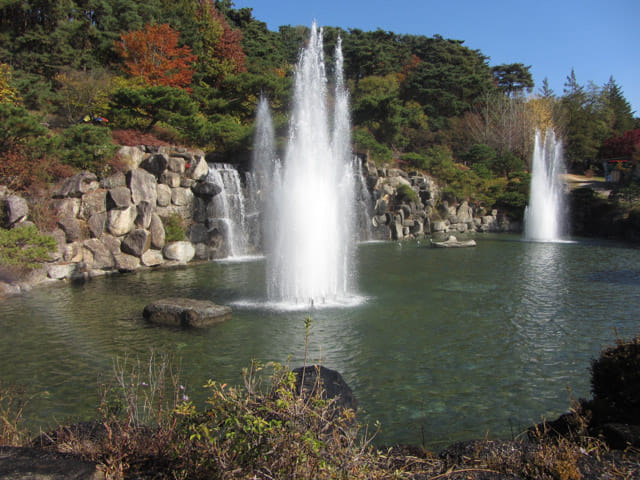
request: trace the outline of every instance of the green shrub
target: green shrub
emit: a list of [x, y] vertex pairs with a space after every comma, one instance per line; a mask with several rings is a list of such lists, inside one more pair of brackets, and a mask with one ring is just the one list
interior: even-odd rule
[[415, 152], [410, 152], [402, 155], [401, 159], [412, 167], [423, 170], [427, 170], [431, 165], [430, 159], [426, 156]]
[[173, 214], [164, 220], [165, 235], [165, 239], [167, 242], [182, 241], [186, 239], [186, 228], [185, 224], [184, 219], [177, 214]]
[[[301, 395], [297, 392], [294, 373], [278, 364], [273, 365], [273, 373], [269, 378], [267, 390], [263, 391], [260, 364], [254, 364], [244, 371], [245, 388], [234, 388], [209, 381], [206, 387], [210, 392], [207, 411], [203, 415], [187, 411], [184, 417], [184, 440], [177, 443], [181, 448], [180, 454], [191, 461], [183, 467], [189, 478], [229, 478], [230, 471], [235, 473], [234, 478], [294, 478], [299, 479], [376, 478], [377, 454], [370, 444], [372, 437], [362, 434], [360, 425], [356, 422], [353, 410], [336, 407], [334, 399], [325, 399], [323, 387], [318, 387], [313, 393]], [[262, 474], [268, 472], [268, 477]]]
[[372, 160], [373, 160], [377, 163], [382, 163], [390, 161], [392, 158], [392, 152], [388, 147], [378, 142], [372, 134], [366, 128], [356, 128], [353, 132], [353, 141], [356, 146], [356, 150], [360, 152], [367, 152]]
[[41, 263], [49, 259], [49, 253], [56, 249], [57, 244], [54, 238], [50, 236], [40, 234], [35, 226], [19, 226], [10, 230], [0, 229], [0, 264], [27, 269], [34, 269], [39, 267]]
[[60, 140], [60, 157], [63, 163], [70, 165], [75, 168], [92, 172], [99, 176], [106, 174], [109, 170], [109, 163], [113, 158], [117, 148], [111, 138], [110, 130], [104, 127], [85, 124], [70, 127], [62, 132]]
[[419, 196], [409, 185], [403, 184], [396, 189], [397, 194], [397, 198], [402, 202], [410, 202], [412, 201], [417, 203], [419, 200]]
[[630, 340], [619, 340], [616, 345], [603, 351], [598, 359], [593, 361], [591, 365], [591, 390], [595, 401], [606, 410], [606, 415], [615, 417], [614, 421], [623, 423], [635, 421], [640, 413], [640, 336]]

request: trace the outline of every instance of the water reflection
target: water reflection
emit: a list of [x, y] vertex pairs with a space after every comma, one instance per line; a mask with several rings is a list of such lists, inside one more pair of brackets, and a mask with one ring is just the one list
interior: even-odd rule
[[[307, 359], [340, 371], [356, 394], [365, 421], [381, 420], [384, 429], [379, 442], [421, 442], [423, 431], [431, 445], [482, 436], [487, 430], [497, 435], [509, 435], [514, 424], [518, 428], [565, 411], [570, 403], [565, 388], [570, 385], [578, 397], [589, 395], [588, 370], [590, 359], [615, 338], [614, 326], [623, 337], [638, 333], [636, 313], [640, 307], [637, 272], [629, 266], [640, 265], [640, 250], [589, 244], [542, 244], [519, 242], [514, 237], [482, 237], [476, 249], [428, 249], [408, 242], [402, 245], [376, 243], [359, 246], [359, 291], [366, 301], [352, 308], [328, 308], [305, 311], [281, 311], [265, 308], [264, 262], [210, 263], [184, 269], [157, 271], [96, 279], [82, 285], [36, 290], [0, 303], [0, 325], [4, 341], [0, 353], [0, 377], [5, 381], [31, 384], [34, 391], [51, 391], [50, 398], [34, 400], [28, 415], [36, 424], [69, 415], [87, 418], [95, 413], [97, 379], [100, 374], [109, 375], [115, 356], [148, 356], [151, 350], [173, 354], [182, 360], [183, 370], [192, 398], [201, 401], [204, 393], [200, 387], [209, 377], [227, 383], [240, 383], [242, 369], [254, 359], [301, 365], [305, 355], [305, 316], [313, 318]], [[205, 330], [162, 329], [145, 323], [140, 312], [148, 302], [164, 296], [182, 296], [235, 305], [232, 320]]]

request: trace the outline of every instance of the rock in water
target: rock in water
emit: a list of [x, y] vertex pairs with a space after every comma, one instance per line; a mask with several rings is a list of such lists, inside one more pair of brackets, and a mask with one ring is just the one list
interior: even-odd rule
[[221, 306], [209, 301], [189, 299], [187, 298], [168, 298], [159, 300], [148, 305], [144, 308], [143, 315], [145, 319], [153, 323], [170, 326], [193, 327], [203, 327], [217, 323], [223, 322], [231, 317], [231, 308], [227, 306]]

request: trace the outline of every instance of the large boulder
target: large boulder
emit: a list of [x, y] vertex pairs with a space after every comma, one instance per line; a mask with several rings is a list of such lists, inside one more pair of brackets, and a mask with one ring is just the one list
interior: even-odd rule
[[66, 237], [66, 241], [69, 243], [79, 240], [84, 237], [80, 222], [74, 217], [66, 215], [58, 219], [57, 224], [65, 233]]
[[59, 280], [63, 279], [70, 278], [74, 272], [76, 265], [71, 263], [64, 264], [53, 264], [47, 265], [47, 273], [48, 277], [52, 279]]
[[[182, 174], [185, 172], [185, 168], [186, 162], [185, 158], [180, 157], [176, 156], [170, 156], [168, 164], [168, 168], [170, 171]], [[173, 155], [178, 155], [177, 153]]]
[[137, 208], [133, 205], [125, 209], [121, 210], [116, 209], [108, 211], [107, 224], [108, 231], [115, 236], [122, 236], [130, 232], [134, 227], [134, 223], [137, 216]]
[[58, 198], [71, 197], [80, 197], [84, 194], [90, 191], [96, 190], [99, 186], [96, 175], [87, 171], [83, 171], [64, 180], [53, 192], [53, 196]]
[[97, 213], [106, 213], [106, 202], [107, 190], [99, 189], [85, 194], [82, 196], [79, 216], [84, 220], [88, 220], [93, 215]]
[[209, 171], [209, 167], [206, 161], [203, 156], [198, 155], [190, 165], [186, 172], [188, 177], [195, 180], [202, 180], [208, 175]]
[[171, 189], [168, 185], [164, 184], [157, 184], [157, 205], [161, 207], [168, 207], [171, 203]]
[[164, 258], [160, 250], [155, 250], [149, 249], [142, 254], [141, 258], [141, 262], [143, 266], [151, 267], [160, 265], [164, 262]]
[[192, 204], [194, 196], [191, 189], [186, 188], [182, 188], [172, 188], [172, 204], [179, 206], [187, 206]]
[[352, 391], [339, 372], [330, 369], [323, 366], [314, 365], [297, 368], [292, 371], [296, 377], [296, 390], [299, 395], [308, 396], [319, 395], [323, 398], [328, 399], [335, 399], [335, 405], [342, 408], [356, 410], [357, 408], [357, 403]]
[[128, 208], [132, 203], [131, 196], [131, 191], [127, 186], [123, 186], [113, 188], [108, 191], [108, 196], [107, 200], [109, 209], [121, 209]]
[[118, 271], [123, 272], [129, 272], [134, 271], [138, 269], [140, 265], [140, 258], [125, 253], [121, 253], [114, 255], [115, 266]]
[[126, 175], [122, 172], [116, 172], [111, 175], [100, 180], [100, 186], [104, 189], [110, 189], [119, 187], [126, 186]]
[[125, 253], [132, 255], [136, 257], [140, 257], [150, 248], [151, 242], [151, 235], [147, 230], [140, 228], [131, 231], [122, 241], [121, 246], [121, 250]]
[[144, 169], [155, 176], [155, 178], [159, 178], [164, 173], [168, 166], [169, 160], [168, 156], [164, 153], [156, 153], [147, 158], [140, 163], [140, 168]]
[[149, 225], [149, 229], [151, 236], [151, 247], [157, 249], [162, 249], [165, 245], [165, 240], [166, 236], [165, 231], [162, 220], [157, 214], [153, 213], [151, 216], [151, 220]]
[[120, 161], [123, 165], [127, 171], [137, 169], [145, 158], [146, 154], [142, 148], [137, 146], [122, 146], [118, 152], [118, 156]]
[[136, 205], [143, 201], [145, 201], [152, 205], [156, 205], [157, 199], [157, 188], [156, 177], [147, 171], [141, 169], [137, 169], [128, 173], [128, 184], [131, 191], [132, 201]]
[[150, 322], [163, 325], [185, 327], [202, 327], [221, 322], [231, 318], [231, 308], [227, 306], [221, 306], [209, 301], [188, 299], [189, 298], [167, 298], [153, 302], [145, 307], [143, 313], [144, 318]]
[[473, 223], [473, 208], [469, 205], [467, 201], [464, 201], [458, 208], [456, 214], [459, 223]]
[[159, 183], [164, 184], [172, 188], [180, 187], [181, 181], [180, 174], [170, 171], [166, 171], [160, 176]]
[[[114, 259], [111, 252], [99, 239], [94, 238], [83, 241], [83, 246], [92, 253], [93, 260], [91, 263], [91, 267], [95, 269], [109, 269], [114, 267]], [[84, 257], [87, 261], [86, 255]]]
[[156, 206], [149, 203], [145, 201], [141, 201], [137, 206], [138, 215], [135, 221], [136, 225], [142, 228], [149, 229], [152, 217], [155, 210]]
[[187, 263], [192, 260], [195, 255], [195, 249], [191, 243], [187, 241], [175, 241], [177, 242], [172, 242], [164, 246], [163, 251], [163, 255], [169, 260], [177, 261], [179, 263]]
[[199, 181], [192, 187], [192, 191], [196, 196], [206, 198], [210, 198], [215, 196], [219, 194], [223, 189], [219, 186], [210, 182]]
[[21, 221], [25, 220], [29, 212], [28, 204], [25, 199], [17, 195], [10, 195], [5, 198], [5, 210], [6, 220], [8, 225], [12, 225]]

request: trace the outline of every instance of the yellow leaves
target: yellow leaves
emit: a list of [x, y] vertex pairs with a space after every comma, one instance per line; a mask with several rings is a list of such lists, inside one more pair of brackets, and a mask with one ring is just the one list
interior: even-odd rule
[[6, 103], [16, 105], [21, 105], [22, 100], [17, 89], [11, 85], [12, 74], [10, 65], [0, 63], [0, 103]]
[[535, 98], [527, 101], [527, 107], [529, 111], [534, 128], [543, 131], [554, 127], [553, 119], [554, 101], [552, 98]]

